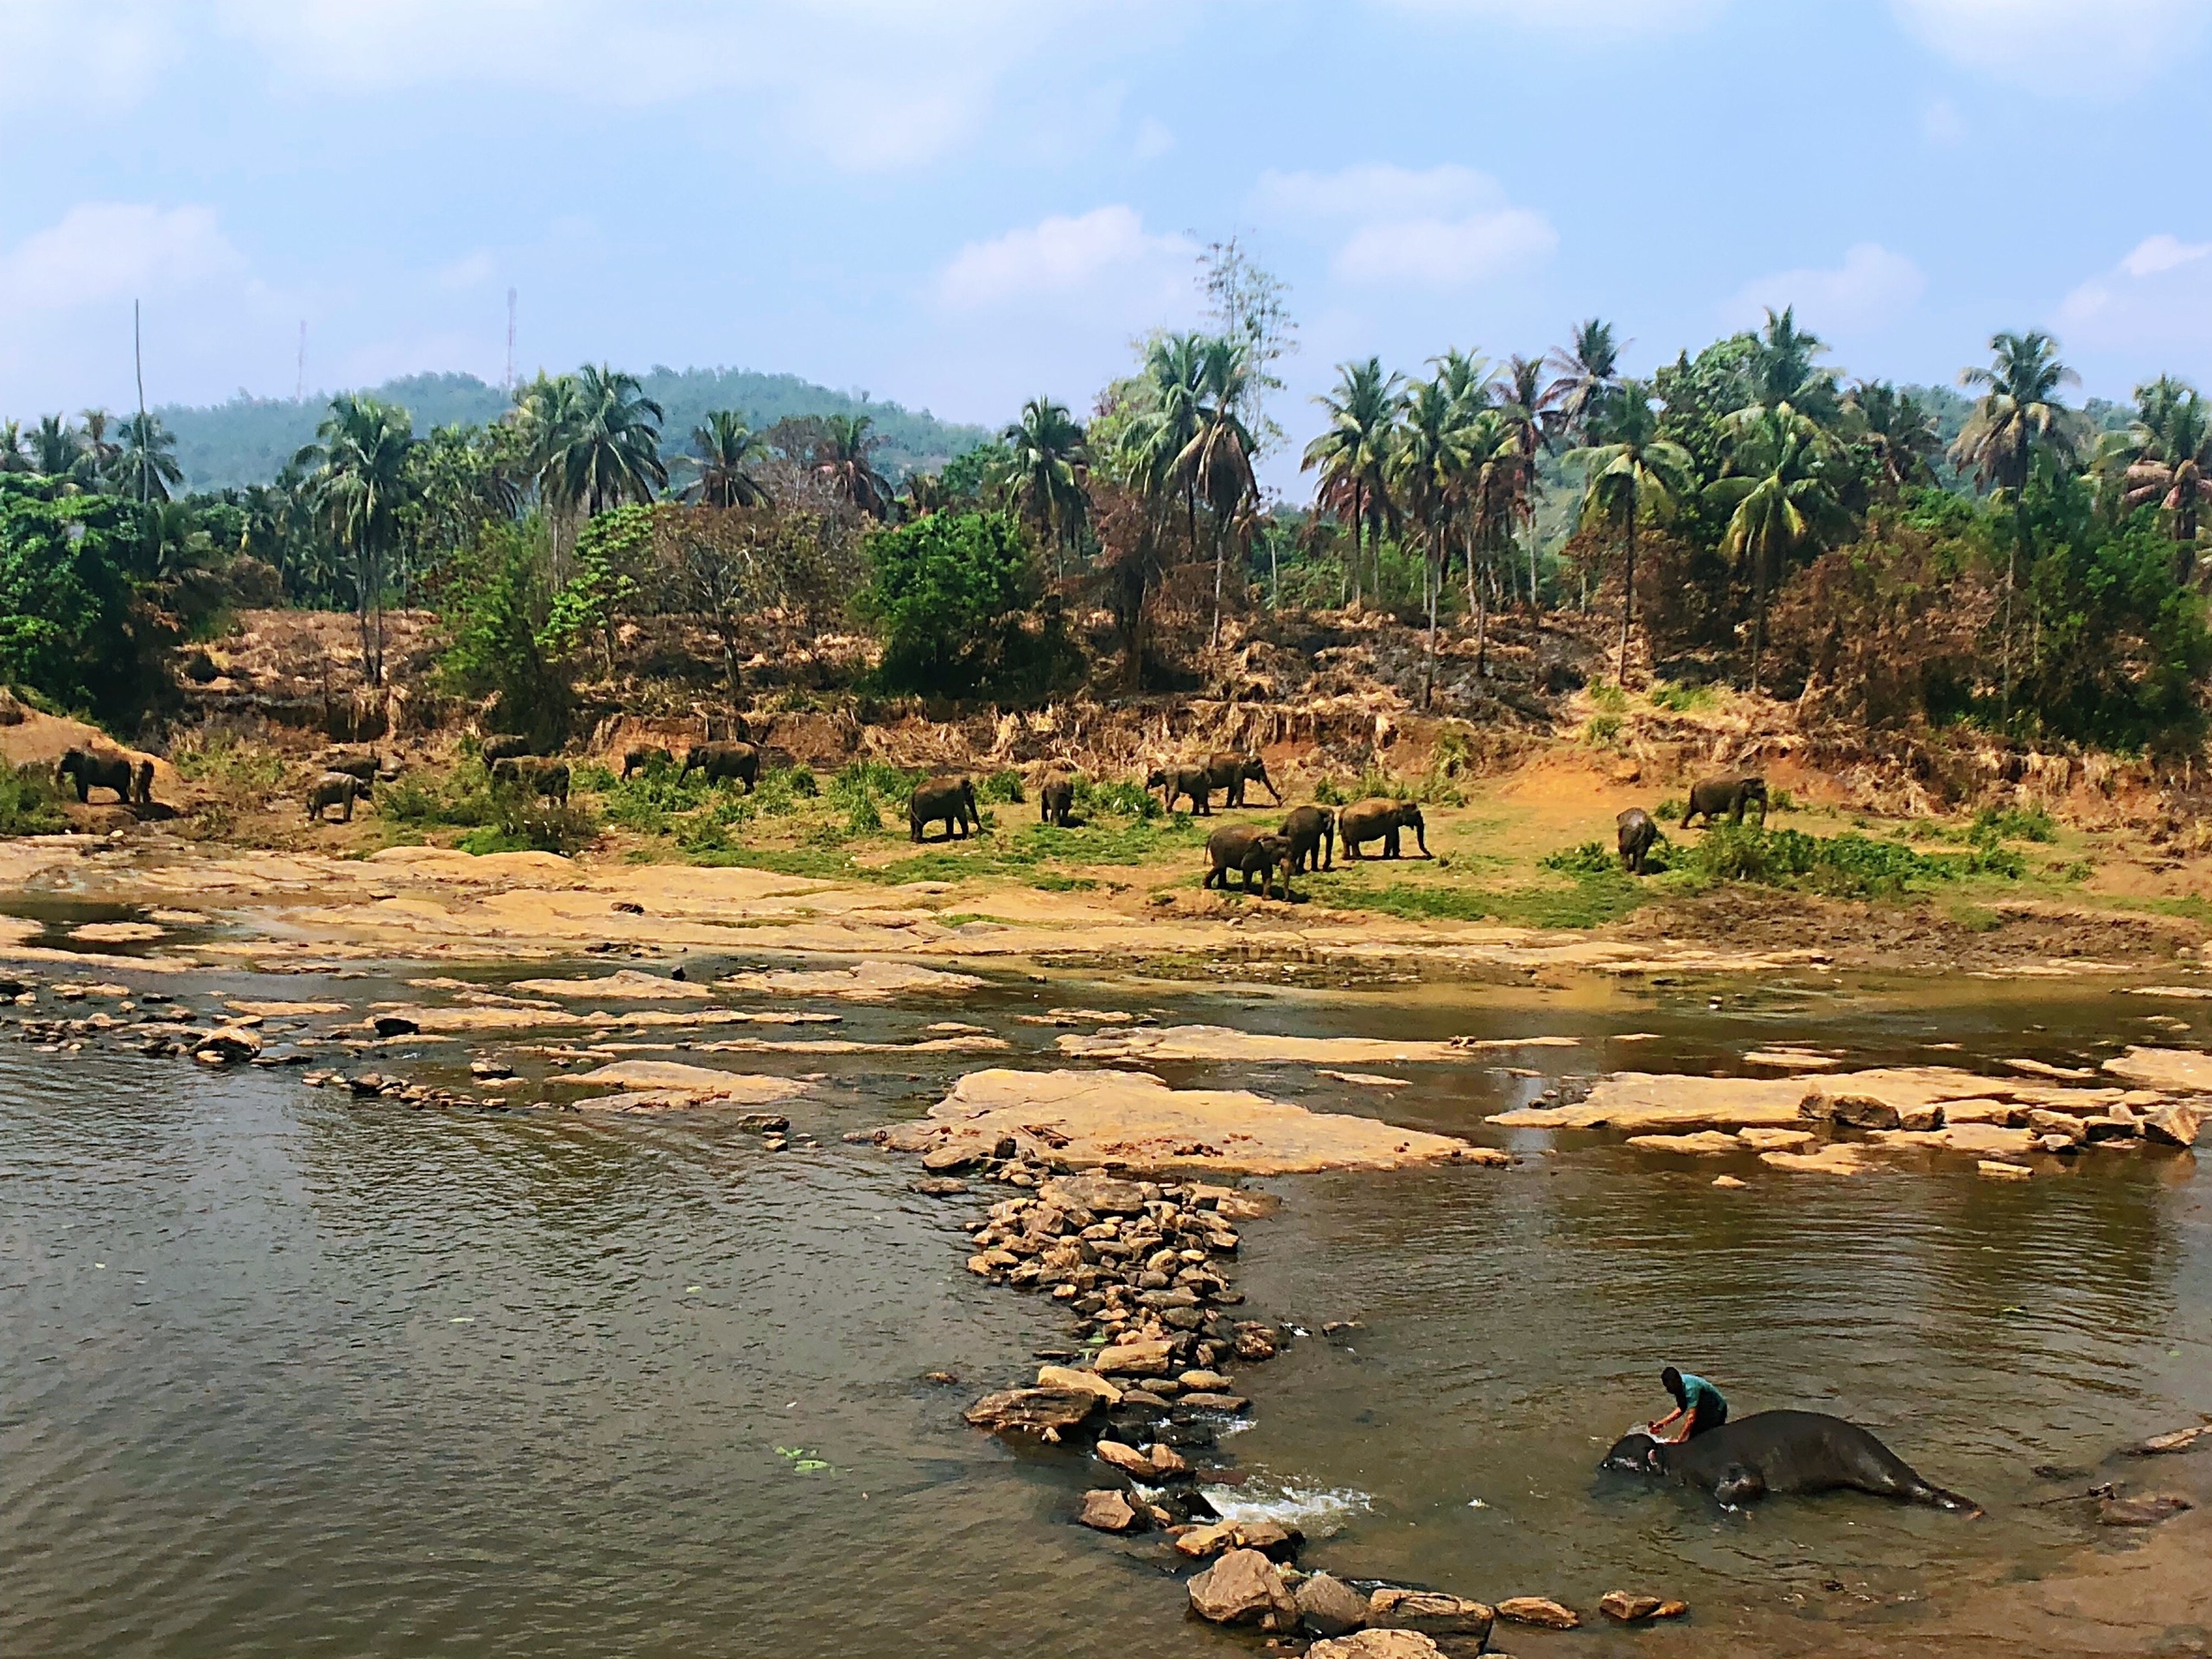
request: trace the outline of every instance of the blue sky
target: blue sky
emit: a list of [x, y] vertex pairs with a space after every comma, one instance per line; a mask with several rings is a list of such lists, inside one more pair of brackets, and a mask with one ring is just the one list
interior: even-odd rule
[[1196, 245], [1236, 232], [1289, 282], [1301, 340], [1276, 416], [1300, 438], [1336, 361], [1373, 352], [1408, 370], [1446, 347], [1538, 352], [1592, 313], [1616, 320], [1639, 369], [1790, 301], [1853, 373], [1948, 381], [1997, 327], [2050, 327], [2094, 392], [2117, 396], [2158, 369], [2212, 382], [2212, 194], [2202, 188], [2209, 0], [0, 0], [0, 110], [14, 160], [0, 193], [0, 412], [130, 403], [130, 304], [143, 299], [153, 401], [291, 393], [302, 319], [311, 389], [435, 368], [502, 373], [507, 288], [520, 290], [519, 364], [722, 365], [787, 371], [963, 419], [997, 422], [1039, 390], [1083, 409], [1147, 327], [1196, 320]]

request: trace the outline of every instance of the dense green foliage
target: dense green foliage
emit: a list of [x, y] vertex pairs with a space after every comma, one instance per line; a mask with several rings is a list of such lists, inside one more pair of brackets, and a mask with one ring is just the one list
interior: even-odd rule
[[0, 475], [0, 680], [29, 688], [54, 705], [130, 725], [160, 696], [164, 653], [179, 631], [154, 605], [160, 548], [149, 547], [146, 531], [155, 516], [123, 499], [59, 493], [29, 480]]
[[942, 696], [964, 693], [984, 685], [1044, 689], [1070, 648], [1064, 629], [1049, 615], [1043, 631], [1033, 638], [1024, 623], [1040, 587], [1034, 554], [1014, 519], [995, 512], [937, 513], [874, 534], [866, 545], [873, 578], [857, 599], [858, 609], [880, 629], [885, 645], [879, 676], [887, 689]]

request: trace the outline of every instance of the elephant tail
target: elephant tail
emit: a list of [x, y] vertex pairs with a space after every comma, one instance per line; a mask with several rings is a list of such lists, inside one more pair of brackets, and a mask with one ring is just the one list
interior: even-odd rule
[[1980, 1518], [1985, 1512], [1981, 1505], [1959, 1494], [1923, 1483], [1909, 1495], [1914, 1502], [1949, 1512], [1963, 1514], [1969, 1518]]

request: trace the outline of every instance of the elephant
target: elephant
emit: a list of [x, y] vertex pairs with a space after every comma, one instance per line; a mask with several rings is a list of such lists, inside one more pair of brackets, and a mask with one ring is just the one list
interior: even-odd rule
[[1334, 812], [1325, 806], [1308, 805], [1292, 810], [1283, 821], [1281, 833], [1290, 844], [1289, 874], [1295, 874], [1325, 868], [1332, 870], [1336, 820]]
[[1248, 781], [1258, 782], [1268, 788], [1274, 804], [1280, 805], [1280, 795], [1267, 773], [1263, 758], [1228, 752], [1217, 752], [1207, 757], [1205, 766], [1210, 789], [1227, 791], [1226, 806], [1240, 809], [1245, 805], [1245, 787]]
[[918, 843], [923, 840], [925, 825], [941, 819], [947, 823], [946, 841], [980, 830], [980, 823], [972, 782], [965, 774], [927, 779], [915, 785], [909, 803], [910, 840]]
[[1264, 831], [1248, 824], [1225, 824], [1211, 833], [1205, 849], [1211, 866], [1201, 886], [1227, 890], [1227, 874], [1233, 869], [1243, 873], [1243, 891], [1250, 893], [1254, 874], [1260, 874], [1262, 897], [1274, 897], [1273, 887], [1279, 876], [1282, 898], [1290, 898], [1287, 869], [1291, 856], [1291, 842], [1282, 835]]
[[60, 757], [56, 767], [57, 785], [64, 777], [73, 781], [79, 804], [88, 803], [90, 790], [98, 786], [113, 791], [121, 804], [150, 805], [154, 765], [150, 759], [119, 753], [103, 753], [72, 747]]
[[353, 778], [365, 786], [372, 786], [382, 771], [380, 758], [372, 753], [366, 755], [340, 755], [326, 760], [323, 764], [325, 775], [338, 773]]
[[531, 737], [518, 734], [501, 734], [483, 738], [480, 747], [480, 757], [488, 766], [502, 760], [531, 755], [537, 752], [537, 745]]
[[1650, 814], [1643, 808], [1630, 808], [1621, 812], [1617, 818], [1617, 836], [1618, 852], [1624, 870], [1634, 875], [1643, 875], [1648, 854], [1660, 838], [1658, 829]]
[[569, 794], [570, 770], [565, 762], [556, 761], [541, 763], [511, 758], [496, 762], [492, 772], [496, 783], [526, 788], [530, 793], [566, 804]]
[[1176, 799], [1183, 795], [1190, 797], [1198, 815], [1211, 815], [1210, 793], [1217, 786], [1212, 782], [1209, 772], [1204, 767], [1179, 767], [1169, 768], [1155, 766], [1147, 774], [1144, 785], [1147, 791], [1156, 788], [1162, 790], [1165, 805], [1172, 811]]
[[1662, 1442], [1640, 1431], [1623, 1437], [1609, 1450], [1602, 1467], [1644, 1475], [1669, 1477], [1683, 1484], [1708, 1490], [1725, 1505], [1739, 1506], [1769, 1494], [1805, 1494], [1846, 1489], [1975, 1516], [1982, 1512], [1970, 1499], [1931, 1485], [1866, 1429], [1831, 1414], [1776, 1409], [1726, 1423], [1680, 1442]]
[[689, 749], [678, 777], [679, 784], [693, 770], [699, 770], [709, 784], [733, 779], [742, 781], [748, 793], [756, 788], [760, 767], [760, 753], [757, 747], [748, 742], [714, 742], [695, 745]]
[[1414, 831], [1423, 858], [1432, 856], [1426, 846], [1424, 820], [1418, 804], [1375, 798], [1343, 809], [1338, 815], [1338, 834], [1349, 861], [1361, 859], [1360, 844], [1380, 838], [1383, 843], [1382, 857], [1402, 858], [1401, 830], [1409, 828]]
[[350, 823], [356, 801], [369, 799], [372, 784], [350, 772], [334, 770], [325, 771], [310, 788], [305, 798], [308, 819], [321, 823], [325, 810], [334, 805], [342, 808], [341, 821]]
[[1040, 823], [1058, 827], [1069, 827], [1073, 821], [1074, 779], [1065, 773], [1055, 773], [1047, 776], [1039, 788]]
[[1720, 814], [1728, 813], [1732, 823], [1742, 823], [1747, 806], [1756, 804], [1762, 826], [1767, 812], [1767, 786], [1762, 776], [1736, 778], [1718, 778], [1703, 780], [1692, 786], [1681, 822], [1684, 829], [1689, 828], [1692, 817], [1703, 815], [1707, 829], [1716, 823]]
[[652, 768], [657, 761], [662, 767], [672, 763], [673, 758], [668, 749], [655, 745], [630, 747], [625, 753], [621, 777], [626, 782], [637, 772]]

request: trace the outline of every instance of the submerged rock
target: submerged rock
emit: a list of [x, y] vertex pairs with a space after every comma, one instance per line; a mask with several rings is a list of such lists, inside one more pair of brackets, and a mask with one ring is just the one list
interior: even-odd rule
[[1249, 1624], [1275, 1633], [1294, 1630], [1299, 1618], [1298, 1606], [1274, 1563], [1255, 1549], [1232, 1549], [1188, 1582], [1190, 1609], [1199, 1617], [1217, 1624]]
[[1323, 1637], [1342, 1637], [1363, 1629], [1369, 1618], [1369, 1598], [1327, 1573], [1314, 1573], [1304, 1578], [1296, 1587], [1294, 1596], [1302, 1627], [1312, 1635]]
[[2164, 1144], [2184, 1148], [2193, 1147], [2201, 1134], [2203, 1120], [2202, 1109], [2192, 1103], [2174, 1101], [2154, 1109], [2142, 1121], [2142, 1132], [2145, 1139]]
[[1083, 1424], [1103, 1402], [1097, 1394], [1083, 1389], [1034, 1388], [995, 1392], [975, 1403], [963, 1414], [968, 1424], [995, 1433], [1027, 1435], [1052, 1440]]
[[1415, 1631], [1425, 1635], [1472, 1638], [1478, 1643], [1487, 1637], [1497, 1612], [1487, 1604], [1446, 1593], [1388, 1586], [1376, 1590], [1369, 1600], [1369, 1624], [1376, 1629]]
[[2132, 1528], [2154, 1526], [2194, 1508], [2192, 1501], [2181, 1494], [2160, 1493], [2126, 1497], [2107, 1497], [2101, 1501], [2097, 1517], [2100, 1524], [2110, 1527]]
[[1689, 1611], [1686, 1603], [1650, 1595], [1615, 1590], [1608, 1592], [1599, 1600], [1599, 1611], [1604, 1616], [1622, 1623], [1633, 1623], [1656, 1618], [1681, 1617]]
[[1084, 1495], [1077, 1518], [1077, 1523], [1102, 1531], [1117, 1534], [1147, 1530], [1153, 1522], [1148, 1510], [1119, 1490], [1092, 1490]]
[[1578, 1628], [1580, 1624], [1580, 1615], [1554, 1600], [1541, 1597], [1515, 1597], [1501, 1601], [1497, 1607], [1497, 1617], [1512, 1622], [1545, 1629], [1565, 1630]]

